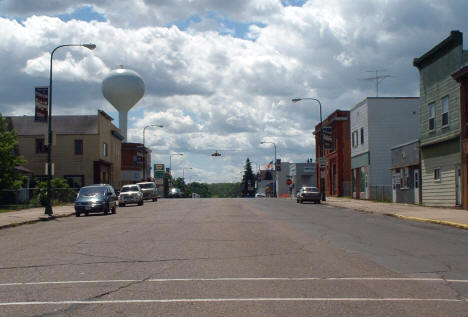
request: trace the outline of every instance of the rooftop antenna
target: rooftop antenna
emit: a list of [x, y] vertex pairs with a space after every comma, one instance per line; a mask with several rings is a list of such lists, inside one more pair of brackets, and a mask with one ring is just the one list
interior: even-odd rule
[[376, 91], [376, 97], [380, 96], [379, 95], [379, 86], [381, 82], [385, 79], [394, 76], [388, 75], [379, 75], [379, 72], [384, 72], [387, 70], [382, 69], [378, 70], [367, 71], [365, 72], [371, 73], [375, 73], [375, 75], [374, 77], [364, 78], [363, 80], [371, 81], [375, 81]]

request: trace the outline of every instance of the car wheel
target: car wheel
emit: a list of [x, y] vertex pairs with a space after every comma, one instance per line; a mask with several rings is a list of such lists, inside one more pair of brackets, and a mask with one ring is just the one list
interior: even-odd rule
[[112, 214], [116, 214], [116, 204], [114, 204], [113, 208], [111, 210]]
[[75, 212], [75, 216], [78, 217], [80, 216], [80, 213], [79, 212]]
[[321, 201], [319, 200], [318, 199], [317, 204], [321, 204]]
[[302, 199], [300, 200], [300, 204], [303, 204], [304, 203]]
[[138, 202], [138, 206], [144, 205], [143, 204], [143, 200], [142, 200]]
[[104, 213], [106, 216], [109, 212], [109, 208], [110, 210], [109, 205], [110, 204], [106, 204], [104, 208]]
[[89, 212], [86, 211], [85, 214], [85, 216], [89, 216]]

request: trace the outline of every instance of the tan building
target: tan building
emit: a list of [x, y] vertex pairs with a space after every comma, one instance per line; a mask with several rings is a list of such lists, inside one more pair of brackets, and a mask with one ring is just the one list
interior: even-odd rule
[[[112, 123], [113, 118], [100, 109], [96, 115], [53, 116], [52, 123], [52, 128], [55, 133], [55, 143], [52, 148], [53, 177], [65, 178], [72, 187], [76, 188], [97, 183], [107, 183], [119, 189], [121, 183], [121, 142], [123, 138], [118, 128]], [[27, 162], [24, 166], [33, 172], [34, 177], [46, 179], [47, 148], [44, 143], [47, 138], [48, 122], [35, 121], [34, 116], [7, 117], [11, 127], [18, 133], [19, 149], [19, 155], [23, 155]]]

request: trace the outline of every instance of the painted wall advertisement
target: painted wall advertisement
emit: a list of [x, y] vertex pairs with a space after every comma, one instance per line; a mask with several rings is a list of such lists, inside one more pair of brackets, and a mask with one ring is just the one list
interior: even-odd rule
[[48, 86], [43, 86], [39, 87], [35, 87], [35, 121], [47, 121], [48, 113]]

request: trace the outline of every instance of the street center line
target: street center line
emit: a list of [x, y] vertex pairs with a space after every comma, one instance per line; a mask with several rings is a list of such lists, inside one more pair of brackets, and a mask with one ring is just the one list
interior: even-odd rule
[[54, 301], [41, 301], [19, 302], [0, 302], [0, 306], [15, 306], [38, 305], [63, 305], [84, 304], [88, 305], [103, 304], [129, 304], [134, 303], [138, 304], [151, 303], [182, 303], [205, 302], [209, 303], [214, 302], [272, 302], [276, 301], [287, 302], [355, 302], [442, 302], [467, 303], [466, 299], [425, 298], [194, 298], [192, 299], [146, 299], [112, 300], [76, 300]]
[[294, 278], [286, 277], [262, 277], [258, 278], [252, 277], [237, 278], [176, 278], [139, 280], [137, 279], [105, 280], [88, 280], [56, 281], [22, 282], [0, 283], [0, 287], [13, 286], [40, 285], [69, 284], [85, 284], [124, 283], [147, 282], [185, 282], [226, 281], [399, 281], [418, 282], [416, 281], [425, 282], [439, 282], [462, 283], [468, 283], [468, 280], [443, 279], [441, 278], [414, 278], [368, 277], [301, 277]]

